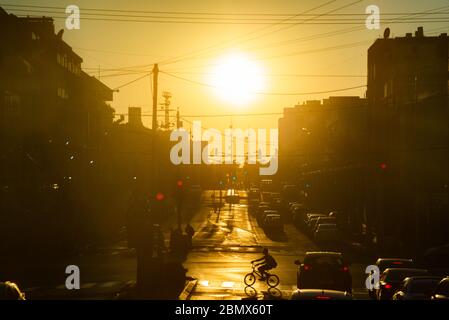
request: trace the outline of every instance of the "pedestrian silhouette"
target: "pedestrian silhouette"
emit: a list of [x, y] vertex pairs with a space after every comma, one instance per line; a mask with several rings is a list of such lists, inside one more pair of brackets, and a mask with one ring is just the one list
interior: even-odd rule
[[189, 224], [187, 224], [185, 228], [185, 232], [187, 236], [187, 238], [188, 248], [191, 249], [193, 245], [192, 244], [192, 239], [195, 233], [195, 231], [193, 227]]

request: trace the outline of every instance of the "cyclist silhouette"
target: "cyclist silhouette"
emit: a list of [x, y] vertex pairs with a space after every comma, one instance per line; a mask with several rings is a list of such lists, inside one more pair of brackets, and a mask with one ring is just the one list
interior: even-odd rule
[[[256, 268], [257, 266], [257, 271], [262, 275], [260, 279], [261, 280], [267, 279], [266, 278], [266, 271], [270, 270], [277, 267], [277, 263], [275, 259], [270, 255], [267, 248], [264, 248], [263, 251], [264, 256], [258, 259], [251, 261], [251, 263], [255, 263]], [[255, 262], [260, 262], [258, 263]]]

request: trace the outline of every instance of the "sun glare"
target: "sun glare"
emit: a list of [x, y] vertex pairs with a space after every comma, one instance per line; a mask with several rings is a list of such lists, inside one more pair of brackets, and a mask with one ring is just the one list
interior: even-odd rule
[[220, 58], [212, 72], [210, 82], [215, 88], [216, 93], [225, 101], [235, 106], [243, 107], [247, 105], [255, 100], [257, 93], [264, 89], [264, 80], [261, 67], [259, 65], [242, 54], [232, 54]]

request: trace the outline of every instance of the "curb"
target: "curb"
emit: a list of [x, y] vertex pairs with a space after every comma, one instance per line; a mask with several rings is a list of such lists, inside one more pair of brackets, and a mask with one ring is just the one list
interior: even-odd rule
[[178, 298], [180, 300], [188, 300], [190, 297], [193, 290], [196, 287], [198, 280], [196, 279], [192, 280], [188, 280], [185, 286], [183, 291], [180, 294]]

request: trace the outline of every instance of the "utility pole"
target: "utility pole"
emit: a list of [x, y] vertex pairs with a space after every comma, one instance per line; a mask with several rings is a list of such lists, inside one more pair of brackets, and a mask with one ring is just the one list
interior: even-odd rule
[[155, 132], [157, 129], [157, 107], [158, 83], [158, 75], [159, 71], [158, 64], [154, 64], [153, 71], [152, 70], [153, 76], [153, 107], [152, 124], [152, 128]]
[[177, 108], [176, 119], [176, 127], [177, 129], [181, 128], [183, 124], [181, 120], [180, 121], [180, 116], [179, 107]]
[[[178, 228], [181, 229], [182, 225], [182, 207], [183, 203], [184, 191], [185, 186], [183, 186], [183, 177], [181, 177], [181, 173], [179, 165], [177, 167], [177, 175], [178, 179], [177, 184], [178, 189], [177, 192], [177, 204], [176, 209], [178, 217]], [[177, 109], [176, 120], [176, 128], [178, 129], [183, 125], [180, 121], [180, 117], [179, 108]]]
[[158, 177], [157, 172], [158, 162], [156, 157], [157, 143], [157, 131], [158, 127], [157, 120], [157, 108], [158, 86], [158, 75], [159, 71], [158, 64], [154, 64], [153, 71], [152, 70], [153, 78], [153, 102], [152, 125], [151, 149], [150, 162], [150, 187], [152, 194], [156, 191], [155, 186], [157, 185], [157, 181]]
[[172, 94], [171, 93], [167, 91], [163, 91], [162, 94], [165, 100], [165, 102], [160, 104], [164, 107], [165, 117], [165, 123], [163, 126], [166, 130], [170, 129], [169, 113], [170, 111], [169, 107], [170, 105], [170, 99], [172, 96]]

